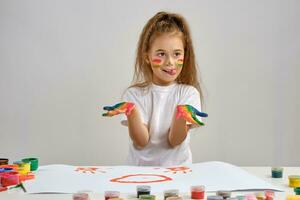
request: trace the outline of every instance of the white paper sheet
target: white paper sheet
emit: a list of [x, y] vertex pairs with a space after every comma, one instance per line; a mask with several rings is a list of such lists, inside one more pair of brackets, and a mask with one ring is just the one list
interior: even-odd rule
[[211, 192], [221, 190], [239, 191], [248, 190], [274, 190], [281, 191], [281, 188], [276, 187], [253, 175], [236, 166], [227, 163], [214, 161], [194, 164], [186, 166], [164, 167], [147, 167], [125, 166], [108, 166], [86, 167], [80, 167], [65, 165], [50, 165], [40, 167], [36, 174], [35, 180], [23, 182], [27, 193], [74, 193], [83, 190], [87, 190], [102, 193], [108, 190], [116, 190], [122, 193], [136, 193], [136, 185], [151, 185], [151, 193], [161, 193], [165, 190], [172, 189], [178, 189], [182, 193], [188, 193], [190, 190], [190, 186], [197, 185], [204, 185], [207, 191]]

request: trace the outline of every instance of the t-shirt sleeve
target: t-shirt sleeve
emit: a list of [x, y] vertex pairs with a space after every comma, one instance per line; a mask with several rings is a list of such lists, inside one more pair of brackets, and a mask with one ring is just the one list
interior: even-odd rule
[[[198, 91], [195, 87], [189, 86], [188, 86], [183, 94], [182, 99], [181, 97], [179, 105], [190, 105], [194, 107], [198, 110], [201, 111], [201, 104], [200, 95]], [[199, 127], [199, 125], [190, 123], [191, 122], [187, 122], [187, 124], [189, 127], [190, 128], [195, 128]], [[201, 117], [197, 116], [197, 117], [199, 120], [199, 121], [203, 122]]]
[[[142, 96], [142, 92], [137, 88], [130, 88], [126, 90], [122, 97], [122, 101], [130, 102], [134, 103], [140, 114], [142, 122], [146, 125], [148, 125], [148, 119], [146, 111], [147, 111], [145, 106], [144, 99]], [[125, 126], [128, 126], [127, 116], [124, 113], [121, 117], [121, 124]]]

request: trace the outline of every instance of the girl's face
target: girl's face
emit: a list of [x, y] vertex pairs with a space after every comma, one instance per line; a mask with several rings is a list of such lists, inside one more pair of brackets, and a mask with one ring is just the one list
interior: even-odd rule
[[184, 56], [184, 46], [183, 42], [181, 38], [178, 34], [169, 34], [165, 33], [155, 38], [151, 46], [148, 56], [151, 66], [153, 74], [153, 83], [157, 85], [163, 85], [161, 86], [169, 85], [175, 82], [176, 78], [178, 77], [181, 72], [183, 66]]

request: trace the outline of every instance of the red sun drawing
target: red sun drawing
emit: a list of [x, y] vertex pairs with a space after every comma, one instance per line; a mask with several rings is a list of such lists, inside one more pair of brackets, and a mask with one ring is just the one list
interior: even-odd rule
[[171, 178], [163, 175], [151, 174], [130, 174], [132, 175], [127, 175], [120, 177], [109, 180], [112, 182], [123, 183], [135, 183], [133, 184], [140, 183], [154, 183], [161, 182], [170, 181], [173, 179]]
[[77, 169], [75, 171], [83, 173], [88, 173], [86, 172], [94, 174], [97, 172], [107, 173], [105, 172], [107, 171], [104, 171], [96, 167], [77, 167]]
[[166, 172], [170, 172], [174, 174], [178, 173], [176, 172], [181, 172], [187, 174], [185, 173], [192, 172], [192, 170], [188, 167], [182, 166], [180, 167], [175, 167], [165, 168], [169, 171], [164, 171]]

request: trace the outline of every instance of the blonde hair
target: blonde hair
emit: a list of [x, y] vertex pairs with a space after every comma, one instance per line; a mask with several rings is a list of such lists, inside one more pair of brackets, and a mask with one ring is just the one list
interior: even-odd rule
[[190, 32], [188, 25], [186, 21], [181, 15], [173, 13], [159, 12], [150, 19], [144, 27], [141, 34], [139, 39], [137, 48], [135, 66], [134, 75], [131, 87], [146, 87], [152, 83], [153, 74], [150, 63], [148, 60], [148, 53], [150, 49], [152, 43], [157, 36], [164, 33], [171, 33], [180, 34], [183, 41], [184, 47], [184, 61], [182, 70], [180, 74], [176, 80], [177, 83], [191, 85], [195, 87], [199, 91], [200, 95], [201, 103], [203, 106], [203, 93], [199, 82], [197, 69], [193, 47]]

